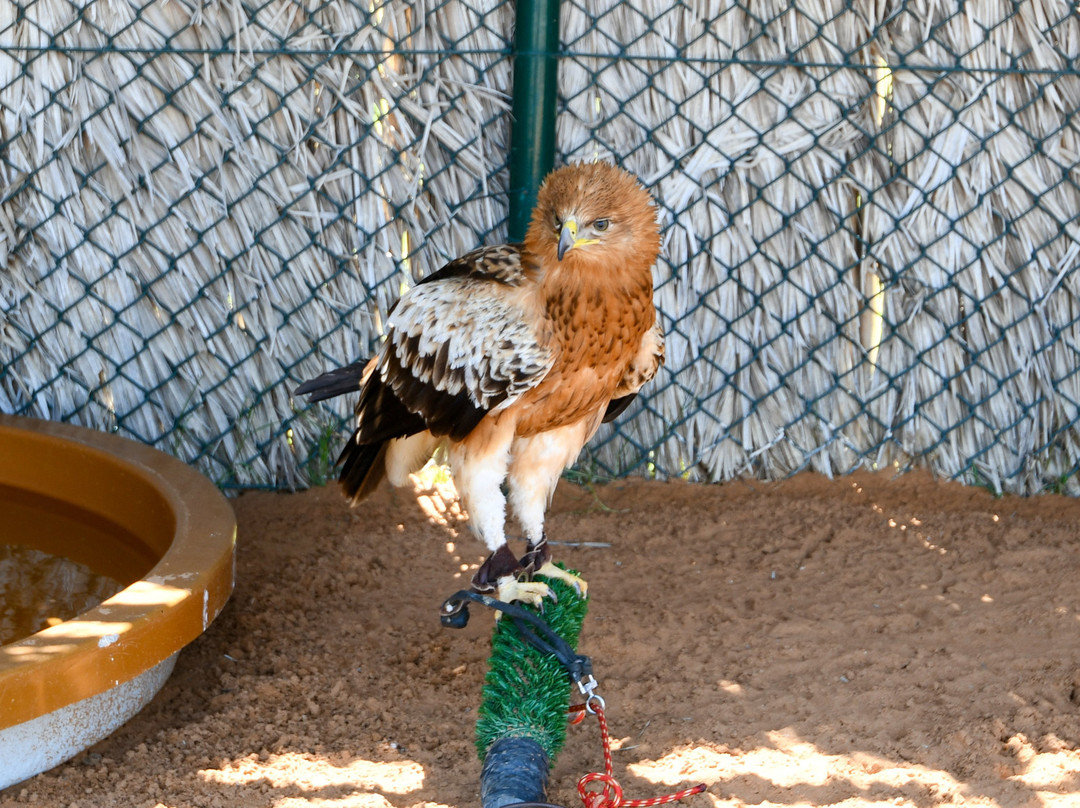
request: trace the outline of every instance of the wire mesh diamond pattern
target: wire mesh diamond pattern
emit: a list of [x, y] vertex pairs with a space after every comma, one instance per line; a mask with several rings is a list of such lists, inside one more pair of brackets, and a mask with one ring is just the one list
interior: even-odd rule
[[[638, 174], [656, 195], [664, 239], [655, 296], [667, 334], [667, 365], [630, 411], [602, 431], [581, 460], [582, 472], [603, 476], [641, 473], [716, 481], [747, 474], [774, 479], [805, 467], [834, 475], [858, 468], [921, 465], [998, 491], [1080, 490], [1080, 282], [1078, 278], [1080, 18], [1062, 4], [898, 0], [882, 4], [841, 0], [686, 0], [664, 3], [566, 0], [560, 6], [558, 161], [613, 159]], [[298, 381], [372, 352], [389, 306], [417, 279], [470, 248], [505, 239], [513, 6], [488, 0], [192, 2], [25, 0], [0, 9], [0, 410], [106, 428], [158, 446], [196, 464], [222, 487], [296, 487], [326, 478], [348, 420], [348, 402], [308, 406], [290, 395]]]

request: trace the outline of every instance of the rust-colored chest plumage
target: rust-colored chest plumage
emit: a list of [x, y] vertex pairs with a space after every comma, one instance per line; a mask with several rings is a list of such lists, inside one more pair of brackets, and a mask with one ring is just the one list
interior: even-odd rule
[[638, 272], [636, 277], [628, 273], [613, 273], [609, 270], [603, 273], [558, 271], [545, 278], [540, 287], [545, 314], [544, 334], [555, 351], [555, 364], [542, 382], [522, 398], [516, 433], [526, 436], [602, 414], [641, 344], [644, 334], [651, 329], [655, 320], [650, 272]]

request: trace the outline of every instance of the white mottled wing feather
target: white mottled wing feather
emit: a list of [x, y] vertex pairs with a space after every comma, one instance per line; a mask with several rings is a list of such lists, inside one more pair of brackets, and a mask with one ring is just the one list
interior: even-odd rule
[[383, 379], [410, 410], [423, 416], [431, 424], [451, 416], [454, 408], [462, 408], [473, 416], [507, 405], [540, 382], [552, 367], [554, 354], [540, 343], [531, 318], [523, 305], [520, 287], [476, 275], [448, 277], [416, 286], [400, 300], [388, 319], [388, 342], [379, 364]]

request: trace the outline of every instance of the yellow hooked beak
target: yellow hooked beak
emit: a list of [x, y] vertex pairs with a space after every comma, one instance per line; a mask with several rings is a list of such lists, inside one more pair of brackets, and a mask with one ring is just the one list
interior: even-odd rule
[[568, 250], [579, 247], [584, 245], [597, 243], [597, 239], [578, 238], [578, 226], [575, 218], [569, 217], [563, 223], [561, 227], [557, 249], [557, 257], [561, 261]]

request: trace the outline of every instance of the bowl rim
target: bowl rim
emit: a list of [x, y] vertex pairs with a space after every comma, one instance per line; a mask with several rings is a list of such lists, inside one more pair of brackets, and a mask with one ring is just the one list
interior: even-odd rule
[[[221, 611], [234, 587], [236, 520], [229, 502], [207, 478], [181, 461], [145, 444], [84, 427], [0, 413], [0, 448], [7, 442], [33, 448], [43, 456], [63, 457], [67, 462], [39, 475], [26, 472], [26, 458], [0, 451], [0, 483], [65, 501], [65, 492], [78, 491], [77, 507], [88, 508], [87, 497], [109, 501], [89, 505], [108, 518], [110, 508], [139, 508], [123, 484], [136, 479], [154, 491], [161, 501], [146, 510], [156, 512], [160, 504], [171, 517], [172, 536], [168, 548], [147, 574], [98, 606], [64, 622], [0, 647], [0, 731], [123, 684], [165, 660], [203, 633]], [[121, 483], [110, 488], [105, 473], [110, 468]], [[88, 479], [87, 472], [101, 473], [101, 478]], [[42, 490], [47, 485], [55, 485], [61, 490]]]

